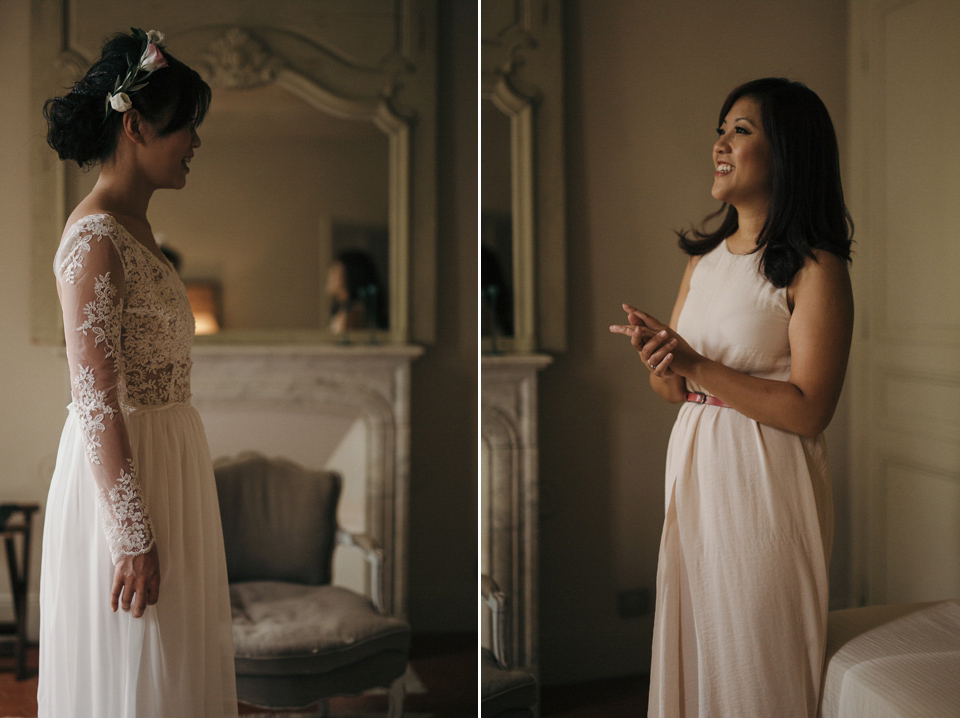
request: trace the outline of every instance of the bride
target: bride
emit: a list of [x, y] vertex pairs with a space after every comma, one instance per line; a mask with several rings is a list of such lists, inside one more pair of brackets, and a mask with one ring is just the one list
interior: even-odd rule
[[45, 102], [49, 144], [63, 160], [73, 160], [81, 167], [101, 166], [98, 182], [69, 217], [54, 263], [63, 319], [72, 396], [48, 498], [42, 550], [39, 710], [40, 718], [152, 718], [237, 715], [228, 585], [215, 483], [203, 426], [189, 399], [193, 320], [182, 283], [158, 248], [146, 214], [154, 190], [184, 188], [190, 162], [201, 143], [196, 131], [209, 106], [211, 91], [197, 73], [166, 52], [161, 32], [136, 30], [110, 38], [98, 60], [68, 94]]

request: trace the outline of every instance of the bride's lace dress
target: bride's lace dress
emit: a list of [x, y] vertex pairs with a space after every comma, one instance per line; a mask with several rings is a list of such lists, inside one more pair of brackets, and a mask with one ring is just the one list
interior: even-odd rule
[[[111, 215], [102, 214], [84, 217], [65, 232], [54, 265], [63, 313], [72, 397], [46, 507], [41, 570], [39, 714], [40, 718], [192, 718], [237, 715], [228, 587], [217, 496], [209, 453], [200, 418], [190, 404], [189, 378], [193, 320], [182, 283], [172, 267], [133, 238]], [[115, 563], [120, 557], [146, 553], [157, 545], [161, 576], [159, 601], [139, 619], [124, 611], [111, 612], [110, 599]]]

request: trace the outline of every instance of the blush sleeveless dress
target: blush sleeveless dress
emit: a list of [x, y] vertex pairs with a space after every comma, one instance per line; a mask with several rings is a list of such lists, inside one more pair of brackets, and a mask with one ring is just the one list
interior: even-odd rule
[[[198, 414], [190, 404], [189, 378], [193, 320], [185, 291], [173, 267], [140, 244], [109, 214], [85, 216], [66, 231], [53, 264], [62, 306], [72, 396], [46, 506], [41, 560], [39, 718], [204, 718], [237, 715], [229, 594], [217, 495], [206, 438]], [[124, 556], [147, 553], [157, 546], [161, 575], [159, 599], [140, 619], [109, 606], [115, 563]]]
[[[653, 718], [816, 718], [818, 707], [828, 608], [828, 565], [832, 540], [832, 503], [823, 435], [811, 438], [761, 424], [728, 407], [683, 403], [671, 435], [666, 462], [665, 519], [660, 547], [648, 717]], [[698, 352], [733, 369], [761, 378], [788, 380], [791, 364], [788, 330], [790, 315], [786, 289], [775, 288], [759, 271], [758, 255], [731, 254], [725, 241], [700, 259], [692, 274], [689, 291], [678, 322], [678, 332]], [[688, 381], [689, 391], [704, 390]]]

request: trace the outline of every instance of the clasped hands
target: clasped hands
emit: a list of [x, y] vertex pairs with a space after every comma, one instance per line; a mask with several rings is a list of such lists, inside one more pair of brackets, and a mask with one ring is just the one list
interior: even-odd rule
[[630, 338], [632, 345], [640, 355], [646, 367], [652, 374], [665, 379], [676, 375], [687, 376], [696, 362], [701, 356], [691, 348], [689, 344], [672, 329], [655, 318], [627, 304], [622, 304], [623, 308], [627, 315], [629, 325], [611, 325], [609, 328], [612, 333], [620, 333]]

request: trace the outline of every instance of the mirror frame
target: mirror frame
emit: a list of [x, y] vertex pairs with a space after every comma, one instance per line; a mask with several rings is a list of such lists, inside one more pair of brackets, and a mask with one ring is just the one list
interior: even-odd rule
[[[177, 57], [199, 71], [212, 88], [245, 89], [273, 83], [322, 111], [343, 119], [371, 121], [389, 137], [388, 216], [390, 243], [390, 329], [377, 334], [385, 343], [434, 342], [436, 327], [436, 172], [435, 125], [436, 13], [435, 0], [400, 0], [394, 4], [392, 19], [393, 52], [374, 65], [353, 62], [317, 40], [281, 27], [250, 27], [229, 21], [240, 14], [234, 3], [224, 3], [226, 24], [185, 27], [176, 7], [161, 11], [132, 7], [127, 23], [173, 28], [166, 36]], [[31, 327], [34, 344], [63, 345], [62, 319], [50, 267], [63, 226], [73, 207], [68, 207], [68, 177], [65, 166], [45, 144], [41, 118], [37, 141], [32, 148], [32, 225]], [[71, 16], [82, 14], [72, 0], [32, 0], [32, 102], [36, 108], [80, 78], [92, 62], [71, 44], [76, 30]], [[337, 340], [328, 330], [231, 330], [196, 339], [198, 344], [250, 344], [333, 343]], [[113, 17], [92, 18], [83, 12], [85, 26], [113, 27]], [[350, 339], [369, 340], [370, 330], [355, 331]]]
[[[482, 98], [491, 102], [510, 119], [511, 213], [513, 275], [511, 279], [514, 292], [514, 336], [498, 338], [497, 342], [508, 352], [529, 353], [536, 349], [535, 278], [535, 241], [533, 127], [534, 104], [538, 98], [526, 96], [511, 86], [509, 76], [498, 76], [495, 80], [484, 78]], [[485, 352], [490, 342], [489, 338], [481, 338]]]
[[484, 0], [481, 6], [481, 81], [483, 97], [491, 99], [511, 120], [512, 207], [515, 316], [515, 336], [512, 345], [503, 340], [504, 347], [516, 354], [540, 351], [561, 352], [566, 350], [567, 324], [566, 261], [566, 207], [564, 127], [562, 0]]

